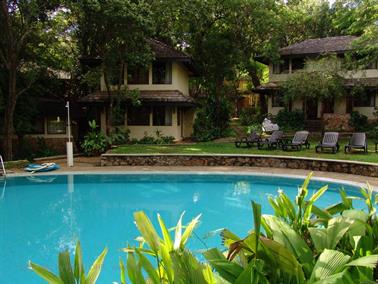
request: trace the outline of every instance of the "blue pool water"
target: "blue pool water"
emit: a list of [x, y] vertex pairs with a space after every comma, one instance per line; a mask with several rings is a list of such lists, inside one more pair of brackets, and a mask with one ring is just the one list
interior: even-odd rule
[[[109, 251], [98, 283], [111, 283], [119, 280], [118, 259], [126, 256], [119, 250], [129, 244], [135, 244], [134, 240], [138, 233], [133, 222], [133, 212], [143, 210], [157, 224], [156, 214], [160, 213], [169, 227], [174, 227], [181, 213], [185, 211], [184, 223], [189, 221], [198, 214], [202, 213], [201, 223], [196, 232], [196, 236], [190, 240], [189, 247], [196, 250], [208, 247], [222, 247], [219, 235], [209, 238], [204, 238], [208, 232], [225, 227], [243, 237], [252, 226], [252, 211], [250, 205], [251, 199], [261, 204], [263, 213], [273, 213], [267, 202], [267, 195], [276, 194], [279, 187], [294, 199], [298, 186], [302, 184], [302, 180], [287, 178], [260, 176], [226, 175], [170, 175], [166, 174], [130, 175], [68, 175], [21, 177], [8, 177], [5, 191], [0, 193], [0, 283], [45, 283], [27, 269], [28, 259], [56, 271], [58, 252], [68, 248], [72, 251], [77, 239], [81, 241], [87, 271], [89, 265], [106, 245]], [[338, 190], [342, 186], [351, 194], [358, 195], [358, 188], [348, 185], [330, 184], [330, 188], [317, 205], [324, 206], [332, 204], [340, 200]], [[312, 181], [310, 185], [311, 191], [320, 188], [325, 182]], [[4, 183], [0, 179], [0, 190]]]

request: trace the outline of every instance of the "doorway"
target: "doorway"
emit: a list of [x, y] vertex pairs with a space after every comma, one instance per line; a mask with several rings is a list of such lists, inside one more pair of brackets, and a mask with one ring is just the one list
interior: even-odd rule
[[307, 120], [314, 120], [318, 119], [318, 100], [314, 98], [306, 98], [305, 101], [305, 115]]

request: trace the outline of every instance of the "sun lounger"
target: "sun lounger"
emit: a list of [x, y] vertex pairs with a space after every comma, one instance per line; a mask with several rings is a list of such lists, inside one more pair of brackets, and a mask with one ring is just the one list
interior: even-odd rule
[[280, 142], [281, 142], [280, 138], [281, 139], [283, 135], [283, 131], [274, 131], [270, 137], [265, 139], [261, 139], [258, 143], [258, 148], [261, 149], [265, 146], [263, 145], [267, 145], [267, 148], [270, 149], [277, 148]]
[[289, 143], [285, 142], [282, 144], [282, 148], [284, 151], [288, 151], [289, 149], [294, 150], [301, 150], [302, 148], [302, 146], [304, 146], [308, 149], [310, 148], [310, 144], [308, 141], [309, 132], [307, 131], [297, 131], [294, 136], [292, 140]]
[[345, 150], [345, 153], [351, 152], [354, 149], [362, 149], [366, 154], [368, 151], [367, 144], [366, 133], [353, 133], [348, 143], [345, 147], [344, 152]]
[[259, 135], [255, 132], [253, 132], [247, 136], [241, 137], [236, 139], [235, 142], [235, 146], [238, 148], [243, 146], [244, 145], [249, 148], [250, 147], [252, 147], [256, 142], [256, 146], [260, 139], [260, 135]]
[[324, 151], [326, 149], [331, 149], [332, 153], [337, 153], [335, 152], [339, 151], [339, 146], [338, 142], [339, 134], [338, 132], [325, 132], [322, 141], [316, 146], [315, 150], [317, 153], [320, 152]]

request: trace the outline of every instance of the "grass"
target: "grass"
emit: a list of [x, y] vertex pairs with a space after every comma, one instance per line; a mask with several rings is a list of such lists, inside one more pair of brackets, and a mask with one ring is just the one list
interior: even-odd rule
[[378, 153], [375, 153], [375, 149], [373, 141], [369, 141], [369, 153], [365, 154], [357, 152], [348, 154], [344, 154], [344, 147], [347, 143], [347, 140], [340, 139], [340, 150], [337, 154], [327, 153], [315, 153], [315, 146], [318, 142], [317, 140], [310, 141], [311, 145], [310, 149], [304, 149], [301, 151], [292, 151], [288, 152], [280, 150], [268, 150], [266, 149], [260, 150], [255, 147], [249, 148], [236, 148], [233, 143], [223, 143], [205, 142], [193, 144], [159, 145], [143, 145], [139, 144], [118, 146], [118, 148], [112, 149], [111, 153], [134, 154], [260, 154], [271, 155], [294, 156], [309, 157], [314, 158], [335, 159], [378, 163]]

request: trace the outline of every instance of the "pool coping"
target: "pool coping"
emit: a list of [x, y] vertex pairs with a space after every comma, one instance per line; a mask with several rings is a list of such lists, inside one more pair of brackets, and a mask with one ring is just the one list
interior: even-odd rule
[[[289, 174], [269, 173], [265, 173], [254, 171], [239, 171], [235, 172], [223, 171], [180, 171], [152, 170], [143, 171], [139, 170], [135, 171], [130, 171], [112, 170], [110, 171], [70, 171], [48, 172], [40, 173], [36, 174], [26, 173], [16, 173], [8, 174], [7, 177], [26, 177], [35, 176], [37, 177], [63, 175], [155, 175], [216, 175], [239, 176], [246, 176], [269, 177], [275, 177], [293, 179], [304, 179], [308, 176], [299, 174]], [[324, 182], [336, 183], [344, 185], [349, 185], [357, 187], [366, 187], [368, 183], [364, 183], [353, 181], [327, 177], [322, 177], [314, 176], [310, 179], [312, 180]], [[378, 186], [370, 185], [372, 189], [376, 192], [378, 192]]]

